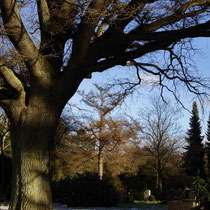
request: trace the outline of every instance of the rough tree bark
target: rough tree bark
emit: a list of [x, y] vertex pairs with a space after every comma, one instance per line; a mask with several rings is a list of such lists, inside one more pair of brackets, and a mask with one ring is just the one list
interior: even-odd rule
[[50, 154], [51, 147], [60, 113], [57, 107], [48, 103], [48, 97], [44, 101], [37, 99], [32, 103], [26, 107], [22, 107], [22, 108], [17, 116], [12, 115], [11, 126], [11, 136], [13, 156], [13, 165], [12, 196], [10, 209], [44, 209], [42, 210], [52, 209], [52, 205], [51, 186], [50, 187], [51, 180], [49, 168]]

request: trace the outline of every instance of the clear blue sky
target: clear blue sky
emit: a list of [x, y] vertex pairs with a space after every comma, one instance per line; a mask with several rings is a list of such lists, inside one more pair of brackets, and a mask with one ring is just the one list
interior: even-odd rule
[[[115, 78], [129, 77], [132, 78], [134, 74], [135, 70], [131, 69], [126, 70], [125, 68], [119, 67], [114, 68], [103, 73], [95, 73], [92, 75], [92, 79], [85, 79], [80, 86], [78, 90], [86, 90], [86, 92], [93, 88], [93, 83], [103, 84], [108, 82]], [[210, 38], [200, 38], [195, 40], [196, 48], [200, 49], [202, 53], [193, 57], [193, 58], [200, 73], [205, 77], [210, 77]], [[148, 97], [155, 94], [159, 94], [157, 89], [150, 92], [146, 91], [150, 88], [141, 86], [140, 85], [138, 89], [138, 94], [134, 96], [129, 98], [126, 102], [127, 106], [127, 110], [131, 115], [135, 116], [140, 109], [144, 106], [148, 106]], [[189, 93], [183, 91], [182, 98], [182, 102], [188, 110], [192, 110], [192, 102], [195, 100], [193, 95]], [[210, 110], [210, 104], [206, 102], [205, 109], [206, 111], [203, 115], [200, 107], [200, 116], [203, 129], [204, 133], [206, 129], [206, 121], [208, 117]], [[185, 131], [188, 129], [189, 123], [190, 113], [183, 109], [183, 116], [180, 120], [180, 123]], [[74, 103], [79, 103], [80, 97], [76, 94], [70, 101]], [[27, 7], [26, 10], [21, 11], [26, 13], [25, 17], [29, 17], [26, 15], [29, 14]], [[176, 103], [173, 97], [170, 97], [172, 104]], [[168, 94], [167, 95], [168, 98]]]
[[[115, 68], [107, 71], [103, 73], [95, 73], [92, 75], [92, 79], [85, 79], [80, 86], [78, 90], [85, 90], [85, 93], [94, 88], [93, 87], [92, 83], [103, 84], [108, 82], [114, 79], [125, 77], [133, 77], [135, 70], [133, 69], [126, 69], [122, 67], [115, 67]], [[201, 75], [206, 78], [210, 78], [210, 38], [198, 38], [195, 43], [197, 48], [201, 49], [201, 54], [198, 54], [192, 57]], [[151, 91], [148, 91], [149, 87], [144, 87], [142, 84], [138, 89], [138, 93], [131, 97], [126, 100], [126, 105], [127, 113], [135, 117], [140, 109], [145, 106], [149, 106], [148, 97], [156, 94], [160, 94], [157, 88]], [[192, 102], [197, 100], [194, 95], [188, 92], [184, 91], [181, 96], [181, 100], [187, 109], [192, 110]], [[203, 130], [203, 136], [206, 130], [206, 123], [210, 110], [210, 103], [206, 101], [205, 107], [205, 111], [203, 114], [198, 102], [201, 123]], [[183, 116], [180, 120], [180, 124], [185, 132], [189, 127], [189, 121], [191, 114], [187, 111], [183, 109]], [[76, 93], [75, 95], [70, 101], [70, 102], [79, 104], [80, 97]], [[171, 101], [172, 105], [176, 103], [175, 99], [166, 93], [166, 95]], [[179, 91], [182, 92], [182, 90]]]

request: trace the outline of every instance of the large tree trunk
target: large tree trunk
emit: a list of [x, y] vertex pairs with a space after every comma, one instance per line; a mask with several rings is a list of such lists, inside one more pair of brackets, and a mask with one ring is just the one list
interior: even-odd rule
[[60, 113], [56, 111], [56, 107], [44, 104], [41, 102], [29, 106], [20, 111], [20, 113], [18, 117], [13, 116], [13, 121], [11, 121], [11, 135], [13, 155], [13, 168], [12, 189], [10, 210], [52, 210], [51, 180], [50, 171], [50, 149], [55, 133], [57, 123]]

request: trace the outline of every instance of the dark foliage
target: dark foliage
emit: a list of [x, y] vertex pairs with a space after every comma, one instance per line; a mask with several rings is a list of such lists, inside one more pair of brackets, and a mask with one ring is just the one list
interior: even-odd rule
[[115, 188], [110, 182], [106, 176], [101, 180], [96, 173], [86, 173], [82, 174], [79, 174], [73, 178], [71, 180], [70, 178], [62, 180], [58, 182], [53, 184], [53, 198], [54, 202], [58, 202], [72, 206], [76, 207], [77, 206], [83, 207], [104, 206], [104, 207], [113, 206], [117, 204], [119, 200], [119, 195]]
[[207, 124], [206, 140], [206, 150], [208, 161], [208, 166], [207, 164], [208, 171], [208, 175], [210, 175], [210, 114], [209, 117]]
[[153, 195], [152, 194], [149, 198], [150, 201], [156, 201], [156, 197]]
[[10, 158], [5, 156], [1, 156], [0, 154], [0, 200], [10, 200], [11, 183], [12, 173], [12, 162]]
[[148, 181], [145, 176], [144, 176], [140, 174], [135, 175], [131, 175], [127, 173], [122, 173], [124, 174], [120, 174], [119, 177], [121, 181], [125, 191], [126, 191], [126, 201], [131, 202], [134, 200], [144, 199], [142, 198], [144, 197], [142, 193], [147, 189], [148, 185]]
[[198, 112], [197, 105], [195, 101], [193, 104], [192, 117], [190, 118], [190, 122], [189, 124], [190, 128], [187, 132], [187, 136], [186, 141], [188, 145], [185, 147], [186, 151], [184, 155], [184, 163], [183, 167], [186, 174], [186, 175], [191, 176], [195, 176], [199, 173], [200, 178], [205, 178], [205, 168], [204, 170], [205, 165], [204, 156], [205, 152], [203, 142], [202, 144], [203, 136], [201, 136], [201, 127]]

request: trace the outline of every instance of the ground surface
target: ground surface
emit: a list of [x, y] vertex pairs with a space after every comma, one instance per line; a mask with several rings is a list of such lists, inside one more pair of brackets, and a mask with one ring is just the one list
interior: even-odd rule
[[[120, 209], [125, 210], [125, 209], [134, 210], [167, 210], [167, 205], [163, 205], [145, 204], [122, 204], [118, 206], [120, 207], [115, 207], [105, 208], [101, 207], [87, 208], [69, 208], [65, 205], [58, 204], [54, 204], [54, 206], [53, 210], [122, 210]], [[8, 206], [0, 206], [0, 210], [8, 210]]]

